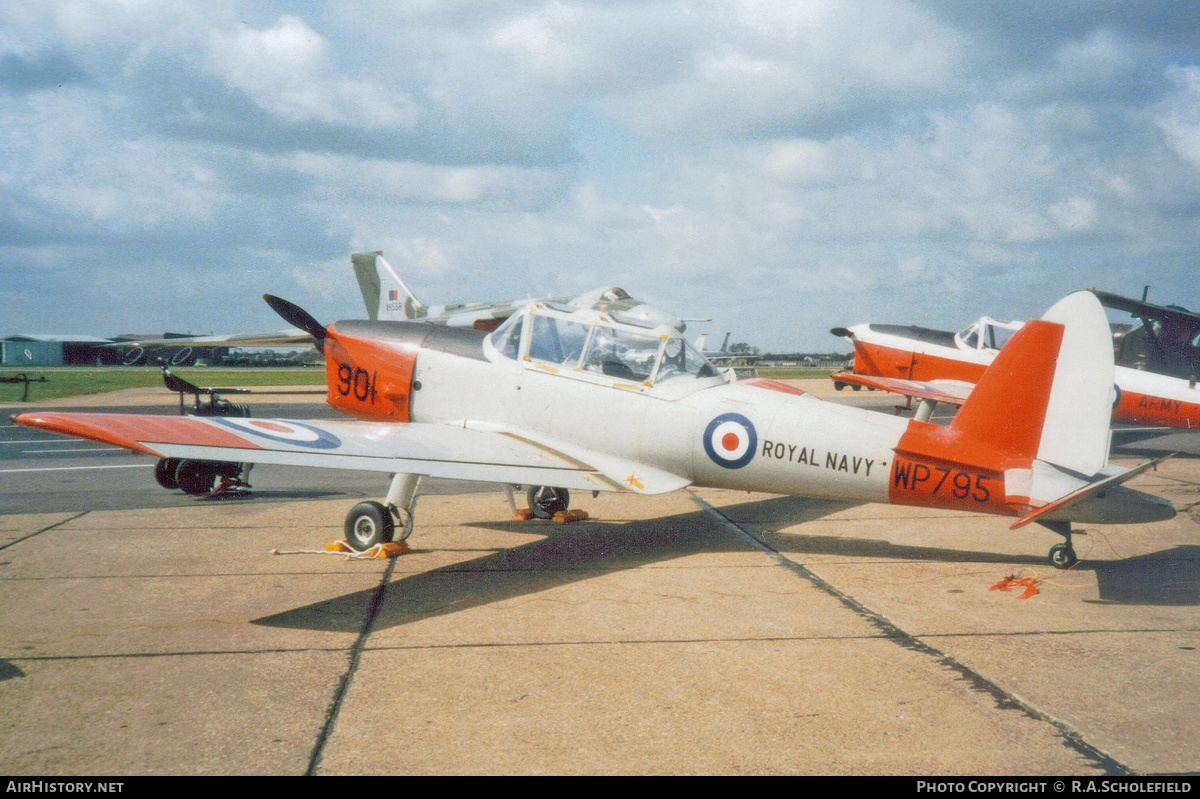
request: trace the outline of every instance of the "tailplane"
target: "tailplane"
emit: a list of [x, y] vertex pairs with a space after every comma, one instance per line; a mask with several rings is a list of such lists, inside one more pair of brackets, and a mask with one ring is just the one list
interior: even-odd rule
[[389, 263], [383, 257], [380, 251], [352, 254], [351, 260], [361, 290], [368, 315], [371, 320], [401, 321], [419, 318], [425, 307], [406, 286]]

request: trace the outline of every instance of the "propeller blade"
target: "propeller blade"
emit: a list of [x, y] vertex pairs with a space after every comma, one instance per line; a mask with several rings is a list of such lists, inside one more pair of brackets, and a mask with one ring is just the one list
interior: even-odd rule
[[169, 390], [182, 393], [200, 393], [201, 389], [188, 381], [175, 375], [167, 368], [163, 366], [162, 373], [165, 386]]
[[290, 324], [312, 335], [316, 340], [318, 349], [321, 349], [327, 330], [314, 317], [298, 306], [288, 301], [272, 295], [264, 294], [263, 298], [272, 309]]

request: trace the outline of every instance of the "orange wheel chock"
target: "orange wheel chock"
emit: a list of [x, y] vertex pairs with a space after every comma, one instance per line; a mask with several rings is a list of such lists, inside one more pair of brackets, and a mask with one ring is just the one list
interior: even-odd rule
[[325, 545], [324, 551], [334, 553], [345, 553], [361, 557], [378, 558], [393, 558], [407, 553], [410, 549], [405, 541], [380, 543], [362, 552], [353, 549], [346, 541], [340, 539]]

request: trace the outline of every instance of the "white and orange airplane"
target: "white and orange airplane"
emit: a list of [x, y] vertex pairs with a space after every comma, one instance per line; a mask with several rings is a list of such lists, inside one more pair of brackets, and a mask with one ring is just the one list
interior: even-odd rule
[[1137, 523], [1168, 519], [1176, 514], [1170, 502], [1119, 485], [1157, 461], [1126, 469], [1108, 464], [1108, 390], [1113, 378], [1113, 357], [1104, 312], [1092, 294], [1077, 292], [1016, 333], [948, 427], [818, 400], [792, 386], [768, 380], [732, 381], [717, 371], [673, 327], [630, 325], [594, 309], [533, 302], [491, 332], [413, 322], [343, 321], [324, 327], [296, 305], [274, 297], [265, 298], [286, 320], [316, 337], [326, 360], [329, 405], [353, 419], [321, 421], [41, 412], [19, 414], [17, 424], [113, 444], [176, 463], [173, 477], [186, 492], [208, 492], [221, 469], [244, 463], [287, 464], [393, 473], [386, 499], [357, 504], [345, 520], [346, 539], [356, 550], [411, 533], [420, 476], [486, 481], [526, 487], [537, 516], [567, 508], [570, 490], [664, 493], [690, 485], [982, 512], [1014, 517], [1013, 529], [1035, 521], [1066, 537], [1050, 551], [1053, 564], [1064, 569], [1076, 563], [1070, 523]]
[[[933, 403], [962, 404], [1011, 336], [1025, 324], [1019, 321], [1001, 322], [985, 316], [958, 333], [920, 327], [869, 323], [829, 331], [852, 342], [854, 349], [853, 371], [831, 375], [839, 391], [844, 386], [876, 388]], [[1112, 403], [1113, 422], [1200, 430], [1200, 387], [1196, 376], [1200, 369], [1200, 316], [1177, 308], [1160, 306], [1092, 290], [1104, 306], [1132, 313], [1140, 322], [1119, 327], [1112, 343], [1117, 355], [1113, 386], [1105, 390]], [[925, 403], [917, 409], [922, 418], [927, 418], [932, 406]]]

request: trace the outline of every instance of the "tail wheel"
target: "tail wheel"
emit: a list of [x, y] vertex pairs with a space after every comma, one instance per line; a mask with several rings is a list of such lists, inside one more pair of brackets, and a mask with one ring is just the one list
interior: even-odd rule
[[171, 490], [179, 488], [175, 475], [181, 460], [174, 458], [162, 458], [156, 463], [155, 470], [155, 479], [158, 484], [164, 488]]
[[355, 506], [346, 517], [344, 529], [346, 542], [356, 551], [364, 551], [378, 544], [392, 541], [394, 534], [394, 523], [390, 512], [383, 504], [373, 501], [366, 501]]
[[547, 486], [531, 486], [527, 493], [527, 498], [530, 509], [537, 518], [548, 519], [553, 517], [556, 512], [566, 511], [569, 505], [569, 493], [567, 489]]
[[1054, 546], [1050, 549], [1049, 556], [1050, 561], [1053, 566], [1058, 569], [1068, 569], [1074, 566], [1078, 561], [1075, 551], [1068, 543], [1061, 543]]

